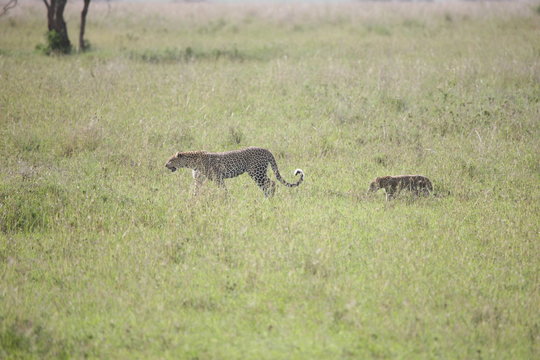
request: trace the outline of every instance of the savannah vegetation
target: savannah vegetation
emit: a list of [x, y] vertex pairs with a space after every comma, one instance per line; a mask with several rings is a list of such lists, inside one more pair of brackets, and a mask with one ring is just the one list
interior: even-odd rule
[[[92, 44], [88, 52], [46, 56], [36, 46], [45, 41], [46, 19], [42, 2], [22, 2], [0, 21], [0, 358], [332, 359], [403, 358], [531, 359], [540, 357], [540, 111], [540, 13], [537, 3], [519, 2], [474, 3], [228, 4], [192, 3], [162, 4], [91, 3], [85, 34]], [[266, 199], [248, 175], [226, 181], [228, 194], [209, 182], [197, 197], [191, 196], [192, 172], [182, 169], [172, 174], [163, 165], [177, 151], [198, 150], [225, 151], [252, 145], [272, 150], [285, 180], [294, 181], [293, 170], [301, 167], [307, 176], [301, 187], [290, 189], [278, 184], [274, 198]], [[435, 196], [415, 198], [405, 193], [387, 203], [383, 190], [367, 196], [368, 185], [377, 175], [424, 174], [434, 182]], [[80, 7], [67, 6], [65, 16], [71, 34], [78, 30]]]

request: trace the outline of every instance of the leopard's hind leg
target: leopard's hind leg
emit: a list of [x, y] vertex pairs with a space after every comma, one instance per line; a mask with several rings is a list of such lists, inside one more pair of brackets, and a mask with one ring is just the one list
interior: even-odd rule
[[275, 186], [276, 186], [275, 182], [270, 179], [267, 175], [266, 167], [259, 167], [248, 170], [248, 173], [253, 180], [255, 181], [266, 197], [272, 197], [275, 192]]

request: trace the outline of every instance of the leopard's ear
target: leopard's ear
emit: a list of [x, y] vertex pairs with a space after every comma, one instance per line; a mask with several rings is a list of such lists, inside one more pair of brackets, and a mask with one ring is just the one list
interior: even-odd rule
[[182, 152], [177, 152], [175, 156], [176, 158], [180, 158], [182, 154], [180, 153]]

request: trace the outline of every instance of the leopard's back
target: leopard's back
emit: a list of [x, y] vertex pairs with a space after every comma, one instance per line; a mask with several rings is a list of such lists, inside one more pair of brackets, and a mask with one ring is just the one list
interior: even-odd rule
[[268, 164], [272, 162], [273, 158], [272, 154], [266, 149], [255, 147], [249, 147], [244, 149], [215, 153], [205, 153], [208, 158], [209, 172], [224, 179], [236, 177], [251, 170], [255, 170], [266, 171]]

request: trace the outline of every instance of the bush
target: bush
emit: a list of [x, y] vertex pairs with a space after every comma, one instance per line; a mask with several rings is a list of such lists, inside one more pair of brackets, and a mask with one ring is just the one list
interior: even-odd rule
[[62, 209], [66, 200], [65, 192], [58, 186], [54, 184], [37, 184], [33, 182], [24, 182], [17, 184], [0, 184], [0, 230], [5, 233], [24, 231], [30, 232], [35, 230], [48, 228], [54, 219]]
[[240, 62], [246, 60], [256, 60], [260, 57], [250, 55], [240, 52], [237, 48], [227, 49], [197, 50], [187, 46], [185, 49], [179, 49], [174, 47], [161, 50], [146, 50], [141, 52], [133, 51], [129, 54], [129, 58], [147, 63], [157, 64], [162, 63], [168, 63], [191, 62], [199, 60], [207, 60], [216, 61], [221, 59]]
[[45, 33], [46, 44], [38, 44], [35, 49], [46, 55], [51, 55], [52, 53], [67, 54], [71, 53], [71, 46], [68, 42], [67, 46], [63, 41], [59, 33], [54, 30], [50, 30]]
[[68, 359], [68, 350], [65, 344], [53, 338], [49, 332], [43, 327], [31, 321], [16, 319], [13, 321], [5, 321], [3, 325], [1, 316], [0, 319], [0, 348], [0, 358], [11, 358], [15, 359], [32, 358], [45, 358]]

